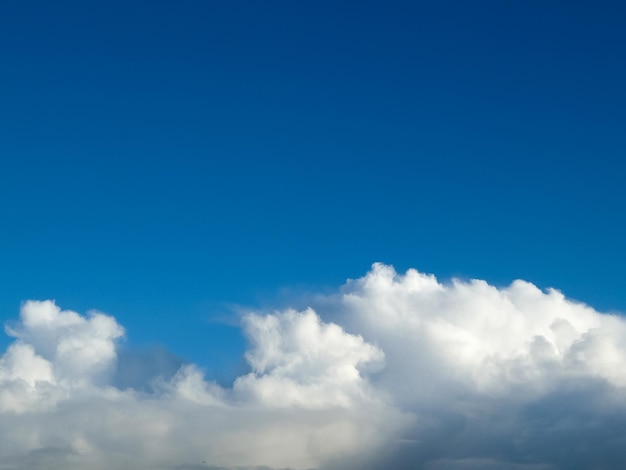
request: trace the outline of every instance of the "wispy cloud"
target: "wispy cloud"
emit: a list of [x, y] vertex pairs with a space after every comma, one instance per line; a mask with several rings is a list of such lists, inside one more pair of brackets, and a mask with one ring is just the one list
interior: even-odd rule
[[[502, 289], [480, 280], [440, 282], [433, 276], [410, 270], [400, 275], [391, 267], [377, 263], [363, 278], [348, 282], [336, 295], [326, 297], [318, 311], [289, 309], [268, 314], [250, 313], [244, 317], [242, 325], [251, 345], [245, 356], [251, 370], [227, 388], [206, 380], [198, 366], [183, 363], [163, 350], [155, 360], [144, 354], [140, 359], [120, 350], [118, 342], [125, 332], [113, 317], [95, 311], [85, 316], [62, 310], [51, 301], [23, 303], [19, 321], [6, 329], [15, 340], [0, 359], [0, 469], [54, 468], [251, 468], [265, 465], [274, 468], [446, 468], [463, 469], [486, 468], [527, 469], [619, 467], [626, 437], [626, 322], [622, 317], [599, 313], [589, 306], [569, 300], [556, 290], [542, 291], [528, 282], [518, 281]], [[148, 388], [137, 385], [161, 371]], [[153, 374], [141, 369], [145, 363]]]

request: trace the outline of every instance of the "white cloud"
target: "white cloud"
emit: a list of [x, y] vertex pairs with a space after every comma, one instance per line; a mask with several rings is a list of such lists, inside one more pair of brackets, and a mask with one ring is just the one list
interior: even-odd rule
[[[516, 281], [506, 288], [497, 288], [479, 280], [440, 283], [433, 277], [411, 270], [400, 276], [389, 266], [377, 264], [364, 278], [348, 282], [333, 309], [347, 330], [362, 334], [366, 341], [376, 343], [386, 354], [387, 366], [373, 381], [374, 387], [389, 394], [398, 408], [415, 413], [417, 423], [410, 434], [416, 442], [412, 458], [430, 466], [436, 461], [456, 461], [458, 466], [479, 460], [499, 462], [499, 468], [516, 464], [554, 465], [558, 468], [592, 467], [614, 468], [616, 455], [613, 450], [602, 453], [583, 449], [581, 442], [599, 438], [598, 434], [582, 425], [577, 426], [574, 416], [586, 415], [626, 439], [626, 323], [622, 317], [600, 313], [581, 303], [569, 300], [556, 290], [542, 291], [528, 282]], [[501, 455], [509, 456], [511, 462], [501, 462]], [[597, 444], [612, 447], [609, 440]], [[559, 446], [559, 450], [549, 449], [549, 445]]]
[[[576, 377], [597, 378], [619, 387], [626, 386], [626, 323], [623, 318], [600, 313], [583, 304], [566, 299], [561, 293], [552, 289], [544, 292], [526, 281], [515, 281], [508, 287], [500, 289], [479, 280], [465, 282], [454, 280], [448, 284], [439, 284], [434, 277], [410, 270], [404, 275], [398, 275], [391, 267], [378, 264], [364, 278], [348, 283], [340, 300], [346, 323], [370, 340], [378, 343], [407, 380], [420, 380], [425, 375], [433, 382], [461, 387], [463, 392], [511, 397], [515, 389], [522, 387], [528, 392], [543, 393], [563, 379]], [[398, 382], [399, 378], [390, 373], [391, 380]], [[416, 399], [414, 393], [406, 399]]]
[[20, 313], [21, 323], [16, 327], [7, 328], [7, 333], [18, 339], [18, 343], [32, 345], [40, 357], [54, 364], [55, 376], [60, 380], [89, 383], [98, 382], [107, 379], [107, 375], [115, 365], [116, 355], [115, 340], [123, 336], [125, 330], [111, 317], [94, 311], [86, 318], [72, 311], [63, 311], [51, 301], [38, 302], [28, 301], [23, 304]]
[[322, 322], [313, 310], [280, 312], [268, 316], [248, 315], [245, 324], [252, 346], [247, 356], [252, 372], [238, 379], [232, 388], [226, 389], [205, 380], [198, 366], [185, 365], [169, 380], [155, 380], [152, 393], [131, 389], [121, 390], [103, 381], [116, 361], [116, 341], [124, 332], [112, 317], [97, 312], [84, 317], [70, 311], [63, 311], [52, 302], [26, 302], [21, 309], [20, 323], [6, 330], [17, 339], [0, 360], [0, 463], [0, 468], [111, 468], [173, 468], [205, 462], [224, 467], [262, 465], [276, 467], [315, 468], [329, 459], [373, 449], [385, 442], [385, 436], [405, 422], [395, 411], [380, 401], [360, 372], [361, 367], [382, 361], [383, 352], [336, 325]]
[[326, 408], [334, 406], [348, 407], [371, 399], [366, 380], [362, 377], [360, 369], [368, 366], [372, 367], [382, 363], [384, 355], [381, 350], [363, 341], [362, 337], [347, 334], [337, 324], [323, 323], [311, 308], [303, 312], [292, 310], [265, 316], [249, 315], [244, 318], [244, 327], [254, 347], [246, 353], [246, 358], [253, 371], [235, 381], [234, 388], [235, 392], [255, 400], [267, 406], [280, 407]]
[[[490, 468], [533, 469], [572, 468], [620, 468], [626, 434], [626, 322], [622, 317], [600, 313], [553, 290], [542, 291], [528, 282], [517, 281], [502, 289], [477, 280], [441, 283], [434, 277], [411, 270], [399, 275], [389, 266], [377, 264], [363, 278], [348, 282], [339, 294], [321, 300], [317, 309], [287, 310], [267, 314], [249, 313], [242, 322], [251, 345], [245, 357], [251, 369], [227, 389], [205, 379], [199, 367], [189, 364], [154, 381], [152, 389], [131, 388], [133, 371], [140, 375], [141, 364], [165, 364], [169, 370], [181, 361], [160, 351], [158, 361], [121, 354], [117, 343], [125, 331], [112, 317], [95, 312], [85, 316], [58, 308], [53, 302], [25, 302], [18, 323], [6, 330], [15, 340], [0, 359], [0, 470], [35, 468], [183, 468], [238, 467], [353, 469], [378, 468]], [[124, 370], [124, 388], [119, 388], [114, 369]]]

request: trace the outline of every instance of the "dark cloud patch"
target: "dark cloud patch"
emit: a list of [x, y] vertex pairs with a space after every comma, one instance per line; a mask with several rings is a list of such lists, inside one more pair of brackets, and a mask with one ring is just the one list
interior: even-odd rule
[[158, 379], [167, 381], [171, 380], [179, 369], [186, 363], [183, 359], [169, 351], [162, 346], [157, 345], [149, 348], [139, 349], [134, 349], [123, 347], [118, 347], [118, 353], [117, 362], [112, 381], [112, 385], [122, 390], [130, 388], [140, 391], [148, 392], [152, 391], [153, 382]]

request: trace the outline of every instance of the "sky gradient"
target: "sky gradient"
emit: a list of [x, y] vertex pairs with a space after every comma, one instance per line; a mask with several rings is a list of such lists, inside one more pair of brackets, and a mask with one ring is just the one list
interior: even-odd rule
[[[181, 364], [191, 364], [230, 393], [236, 379], [265, 370], [249, 358], [261, 337], [250, 333], [249, 312], [276, 314], [279, 323], [292, 321], [275, 313], [314, 307], [318, 320], [339, 325], [349, 345], [360, 334], [364, 342], [353, 363], [365, 384], [396, 396], [396, 386], [381, 385], [360, 369], [362, 362], [374, 362], [379, 335], [349, 322], [334, 301], [351, 284], [345, 280], [367, 278], [378, 261], [404, 275], [409, 269], [435, 274], [445, 287], [481, 278], [500, 294], [521, 278], [543, 290], [553, 287], [597, 312], [626, 312], [624, 187], [626, 135], [626, 5], [622, 2], [448, 1], [443, 2], [297, 1], [14, 2], [0, 7], [0, 225], [0, 319], [9, 325], [21, 325], [21, 303], [54, 299], [59, 307], [84, 314], [93, 309], [105, 313], [125, 332], [121, 336], [96, 328], [110, 343], [117, 373], [97, 383], [149, 392], [155, 373], [173, 380]], [[20, 340], [55, 366], [64, 367], [32, 338], [18, 335], [0, 337], [2, 351]], [[381, 423], [400, 423], [389, 415], [415, 412], [414, 400], [380, 411]], [[596, 363], [588, 368], [619, 388], [622, 384]], [[485, 451], [485, 459], [466, 463], [488, 469], [496, 454]], [[563, 462], [538, 451], [536, 464]], [[521, 329], [558, 341], [534, 326]], [[581, 320], [579, 336], [596, 327]]]

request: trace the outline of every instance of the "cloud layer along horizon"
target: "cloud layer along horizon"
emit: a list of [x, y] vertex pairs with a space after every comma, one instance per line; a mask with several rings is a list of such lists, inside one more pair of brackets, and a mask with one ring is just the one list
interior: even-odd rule
[[286, 468], [301, 469], [538, 469], [619, 468], [626, 457], [626, 324], [624, 317], [601, 313], [552, 289], [544, 291], [522, 280], [500, 289], [480, 280], [440, 282], [433, 276], [411, 270], [399, 275], [391, 266], [376, 263], [363, 278], [348, 281], [336, 295], [314, 297], [313, 308], [247, 313], [241, 322], [250, 344], [245, 356], [250, 371], [226, 388], [206, 379], [199, 366], [184, 364], [168, 374], [156, 367], [148, 386], [142, 386], [150, 360], [126, 353], [119, 345], [125, 329], [111, 316], [94, 311], [85, 315], [63, 310], [52, 301], [27, 301], [22, 305], [19, 320], [4, 329], [14, 340], [0, 358], [0, 470], [105, 468], [130, 469]]

